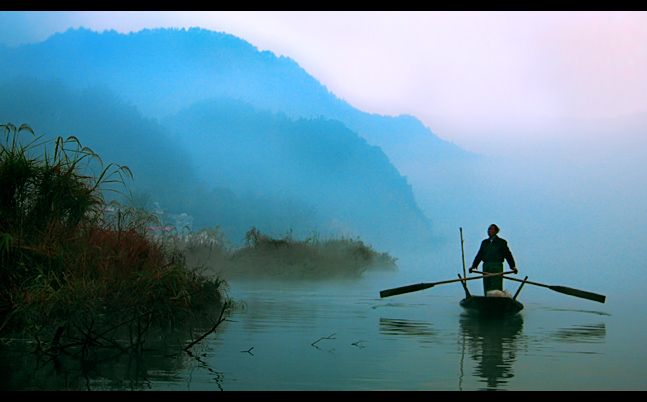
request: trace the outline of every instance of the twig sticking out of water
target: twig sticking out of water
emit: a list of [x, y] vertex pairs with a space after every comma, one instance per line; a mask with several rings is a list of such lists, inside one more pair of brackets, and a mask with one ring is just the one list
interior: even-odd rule
[[315, 346], [316, 348], [315, 344], [322, 340], [327, 339], [337, 339], [334, 337], [336, 334], [335, 332], [327, 337], [323, 337], [312, 343], [311, 346]]
[[183, 349], [184, 351], [188, 351], [191, 347], [198, 343], [202, 340], [207, 336], [216, 330], [217, 327], [225, 320], [223, 317], [227, 306], [227, 302], [225, 302], [223, 306], [222, 310], [218, 319], [214, 326], [208, 331], [201, 336], [199, 338], [192, 342], [184, 348]]
[[251, 354], [251, 350], [255, 349], [254, 348], [254, 347], [249, 348], [251, 349], [241, 351], [241, 353], [248, 353], [253, 356], [254, 356], [252, 352]]

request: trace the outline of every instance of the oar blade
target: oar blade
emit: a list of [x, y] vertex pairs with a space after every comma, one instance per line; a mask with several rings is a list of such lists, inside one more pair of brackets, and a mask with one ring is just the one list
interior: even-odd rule
[[418, 283], [420, 284], [411, 285], [395, 288], [380, 291], [380, 297], [383, 298], [402, 294], [407, 293], [414, 292], [430, 288], [436, 284], [430, 283]]
[[606, 296], [586, 291], [571, 288], [563, 286], [549, 286], [550, 289], [560, 293], [582, 298], [602, 303], [605, 303], [606, 299]]

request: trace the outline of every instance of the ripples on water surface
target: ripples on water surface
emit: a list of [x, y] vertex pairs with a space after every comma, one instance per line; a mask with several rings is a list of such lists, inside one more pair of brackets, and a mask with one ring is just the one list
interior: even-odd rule
[[[369, 278], [355, 283], [300, 284], [232, 283], [231, 297], [245, 302], [246, 308], [237, 311], [213, 334], [193, 349], [192, 354], [169, 357], [154, 352], [134, 361], [126, 357], [78, 374], [75, 367], [56, 367], [51, 363], [37, 367], [32, 374], [30, 363], [22, 362], [24, 377], [7, 380], [4, 388], [44, 389], [258, 390], [633, 390], [646, 388], [645, 353], [640, 342], [645, 338], [644, 319], [636, 320], [631, 311], [561, 295], [544, 289], [525, 287], [519, 298], [526, 306], [519, 316], [501, 321], [483, 321], [465, 314], [457, 303], [463, 294], [460, 285], [444, 285], [420, 292], [380, 299], [378, 290], [403, 285], [397, 278]], [[12, 356], [3, 354], [2, 370], [10, 369]], [[39, 376], [49, 378], [45, 384]]]

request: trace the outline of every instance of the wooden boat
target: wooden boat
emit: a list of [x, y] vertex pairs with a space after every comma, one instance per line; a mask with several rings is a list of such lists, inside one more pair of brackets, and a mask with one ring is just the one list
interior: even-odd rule
[[460, 301], [460, 305], [468, 311], [476, 314], [487, 316], [502, 316], [515, 314], [521, 311], [524, 307], [522, 303], [511, 297], [499, 297], [477, 296], [469, 295]]
[[513, 297], [487, 296], [472, 296], [467, 288], [466, 281], [481, 279], [487, 277], [510, 274], [514, 271], [501, 272], [492, 274], [474, 270], [470, 271], [479, 274], [481, 276], [473, 277], [463, 277], [459, 274], [459, 279], [441, 281], [433, 283], [421, 283], [393, 288], [380, 291], [380, 297], [383, 298], [413, 292], [424, 290], [442, 284], [460, 282], [463, 286], [465, 291], [466, 297], [460, 301], [460, 305], [469, 311], [480, 313], [484, 315], [497, 315], [502, 316], [519, 313], [523, 309], [523, 305], [516, 300], [523, 287], [526, 283], [550, 289], [559, 293], [582, 298], [602, 303], [605, 303], [606, 296], [595, 293], [563, 286], [549, 285], [528, 281], [528, 275], [523, 280], [509, 277], [505, 278], [522, 283]]
[[519, 313], [524, 308], [523, 304], [516, 300], [528, 278], [527, 276], [519, 287], [514, 296], [512, 296], [506, 292], [498, 291], [494, 291], [485, 296], [479, 296], [471, 295], [468, 289], [465, 281], [461, 282], [465, 292], [465, 298], [461, 300], [459, 304], [469, 312], [477, 314], [481, 316], [494, 317], [500, 317], [512, 315]]

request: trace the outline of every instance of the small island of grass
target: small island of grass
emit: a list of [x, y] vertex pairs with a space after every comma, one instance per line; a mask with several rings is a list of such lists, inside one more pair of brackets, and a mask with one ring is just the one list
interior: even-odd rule
[[397, 271], [396, 259], [387, 253], [379, 253], [359, 239], [340, 237], [332, 237], [328, 239], [322, 239], [317, 236], [312, 236], [302, 240], [296, 239], [289, 233], [279, 238], [264, 234], [256, 228], [252, 228], [246, 234], [244, 247], [223, 247], [223, 234], [213, 230], [189, 234], [177, 247], [183, 249], [188, 260], [193, 264], [205, 267], [206, 271], [228, 280], [320, 280], [359, 279], [368, 271]]

